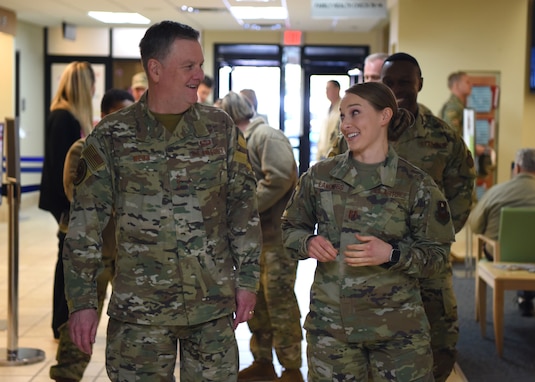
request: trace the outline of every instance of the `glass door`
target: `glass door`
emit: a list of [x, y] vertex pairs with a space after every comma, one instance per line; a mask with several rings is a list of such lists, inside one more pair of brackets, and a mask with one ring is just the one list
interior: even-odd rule
[[340, 84], [340, 95], [343, 96], [344, 91], [358, 80], [347, 72], [357, 68], [362, 70], [364, 61], [369, 52], [369, 46], [330, 46], [305, 46], [302, 50], [302, 65], [304, 73], [304, 82], [302, 134], [300, 138], [299, 155], [299, 168], [301, 173], [307, 170], [316, 160], [317, 145], [320, 132], [328, 114], [330, 103], [326, 95], [326, 85], [329, 80], [337, 80]]

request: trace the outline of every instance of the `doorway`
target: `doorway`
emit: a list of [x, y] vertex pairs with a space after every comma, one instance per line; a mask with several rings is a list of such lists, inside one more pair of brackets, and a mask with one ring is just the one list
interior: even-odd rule
[[257, 93], [259, 114], [267, 114], [270, 126], [280, 129], [284, 132], [291, 142], [300, 174], [306, 171], [316, 160], [315, 154], [321, 124], [330, 105], [325, 93], [325, 87], [328, 80], [335, 79], [341, 84], [341, 96], [344, 90], [358, 81], [358, 77], [348, 74], [351, 70], [357, 68], [362, 70], [364, 61], [369, 52], [369, 46], [292, 46], [236, 44], [220, 44], [215, 46], [214, 59], [215, 76], [214, 96], [221, 99], [231, 90], [237, 92], [245, 88], [253, 89]]

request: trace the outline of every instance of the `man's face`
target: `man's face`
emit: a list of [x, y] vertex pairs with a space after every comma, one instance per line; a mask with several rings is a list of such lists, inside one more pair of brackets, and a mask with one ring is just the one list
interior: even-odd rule
[[364, 75], [364, 82], [380, 82], [381, 80], [381, 70], [384, 60], [380, 59], [376, 59], [365, 63], [363, 71]]
[[387, 61], [383, 64], [381, 74], [382, 82], [392, 90], [396, 98], [399, 107], [405, 108], [414, 114], [418, 112], [417, 96], [423, 85], [423, 78], [420, 76], [418, 68], [412, 63], [407, 61]]
[[197, 92], [198, 98], [198, 102], [201, 103], [205, 103], [210, 95], [211, 93], [211, 88], [207, 87], [204, 83], [201, 83], [198, 88]]
[[469, 76], [465, 75], [461, 77], [462, 78], [458, 81], [457, 85], [460, 93], [466, 96], [470, 96], [472, 89], [472, 85], [470, 81]]
[[153, 91], [160, 93], [160, 98], [165, 99], [164, 104], [161, 109], [173, 109], [166, 113], [181, 113], [197, 102], [197, 88], [204, 77], [204, 73], [202, 67], [204, 60], [202, 49], [199, 42], [194, 40], [178, 39], [172, 44], [170, 52], [166, 58], [159, 62], [158, 68], [154, 74], [155, 88]]
[[340, 97], [340, 90], [336, 85], [331, 82], [328, 82], [326, 86], [326, 95], [330, 102], [333, 102], [337, 101]]
[[145, 87], [134, 87], [136, 88], [132, 88], [132, 95], [137, 102], [141, 97], [147, 88]]

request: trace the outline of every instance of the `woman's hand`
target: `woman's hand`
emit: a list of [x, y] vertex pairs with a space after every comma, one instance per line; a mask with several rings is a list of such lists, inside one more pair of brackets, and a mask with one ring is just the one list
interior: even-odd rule
[[309, 257], [313, 258], [321, 262], [327, 262], [335, 260], [337, 256], [338, 252], [333, 246], [331, 242], [322, 236], [315, 236], [308, 240], [308, 253]]
[[344, 250], [345, 262], [350, 266], [367, 266], [384, 264], [390, 261], [390, 255], [393, 247], [388, 243], [381, 240], [373, 236], [364, 236], [356, 233], [356, 238], [361, 242], [357, 244], [351, 244], [347, 246], [345, 252]]

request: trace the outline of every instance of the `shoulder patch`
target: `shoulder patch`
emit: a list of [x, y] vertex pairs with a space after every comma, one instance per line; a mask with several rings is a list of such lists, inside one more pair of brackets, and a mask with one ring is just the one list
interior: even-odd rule
[[91, 144], [84, 149], [82, 153], [82, 157], [86, 159], [87, 163], [86, 163], [88, 167], [89, 167], [94, 171], [100, 168], [104, 165], [104, 161], [94, 146]]
[[451, 219], [447, 203], [446, 201], [438, 201], [437, 204], [436, 208], [435, 217], [438, 222], [443, 225], [446, 225], [450, 220]]
[[79, 162], [76, 170], [76, 174], [73, 183], [76, 187], [77, 186], [83, 182], [87, 176], [87, 165], [86, 160], [82, 158]]

